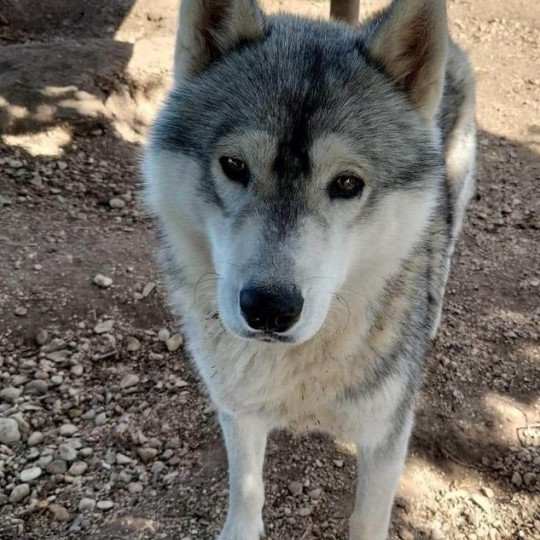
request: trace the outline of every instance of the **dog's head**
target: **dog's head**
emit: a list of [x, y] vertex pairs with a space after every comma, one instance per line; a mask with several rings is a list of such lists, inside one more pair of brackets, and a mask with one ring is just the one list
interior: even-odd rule
[[172, 236], [183, 237], [184, 258], [202, 260], [196, 250], [208, 252], [218, 278], [215, 302], [226, 329], [241, 337], [297, 343], [308, 340], [323, 326], [333, 302], [377, 287], [396, 270], [418, 242], [429, 221], [441, 182], [442, 158], [435, 122], [443, 87], [447, 39], [444, 0], [396, 0], [389, 10], [361, 30], [336, 23], [308, 21], [291, 17], [265, 18], [253, 0], [183, 0], [175, 59], [175, 85], [155, 127], [146, 158], [147, 196]]

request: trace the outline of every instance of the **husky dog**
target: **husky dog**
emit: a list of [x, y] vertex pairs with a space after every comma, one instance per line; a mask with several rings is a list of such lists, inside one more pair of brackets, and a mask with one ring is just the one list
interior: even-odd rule
[[406, 454], [413, 418], [414, 397], [422, 381], [426, 352], [438, 326], [449, 261], [473, 185], [475, 141], [473, 76], [466, 58], [448, 36], [444, 0], [398, 0], [359, 27], [287, 16], [266, 17], [254, 0], [183, 0], [175, 52], [174, 85], [152, 131], [145, 158], [146, 198], [160, 225], [163, 256], [172, 306], [181, 318], [188, 349], [218, 411], [227, 449], [229, 468], [229, 507], [220, 540], [255, 540], [263, 534], [263, 464], [267, 435], [272, 429], [322, 430], [358, 445], [358, 482], [356, 504], [350, 522], [350, 539], [381, 540], [387, 537], [394, 495]]

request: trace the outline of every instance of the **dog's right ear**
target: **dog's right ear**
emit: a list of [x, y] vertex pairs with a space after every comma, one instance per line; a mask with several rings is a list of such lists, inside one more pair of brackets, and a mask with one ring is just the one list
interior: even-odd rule
[[264, 36], [265, 23], [264, 16], [255, 0], [181, 0], [179, 27], [176, 40], [174, 74], [175, 82], [183, 81], [201, 72], [225, 53], [242, 43], [260, 39]]

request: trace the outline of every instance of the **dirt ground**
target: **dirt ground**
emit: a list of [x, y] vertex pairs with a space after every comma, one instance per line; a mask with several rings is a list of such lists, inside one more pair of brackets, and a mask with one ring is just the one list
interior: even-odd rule
[[[85, 538], [93, 540], [158, 538], [180, 540], [214, 538], [223, 520], [227, 493], [225, 456], [215, 414], [183, 352], [164, 298], [160, 274], [154, 261], [155, 229], [137, 200], [139, 185], [138, 159], [145, 129], [169, 79], [176, 5], [175, 1], [0, 0], [0, 441], [0, 509], [0, 540]], [[432, 349], [409, 456], [394, 510], [391, 539], [540, 539], [540, 3], [526, 0], [451, 0], [448, 5], [452, 36], [470, 52], [477, 76], [479, 137], [478, 187], [453, 264], [442, 326]], [[267, 452], [265, 518], [268, 537], [275, 540], [344, 539], [353, 497], [355, 469], [350, 449], [321, 435], [292, 436], [278, 432], [272, 438]], [[265, 8], [326, 17], [327, 1], [265, 1]], [[384, 2], [361, 0], [364, 15]]]

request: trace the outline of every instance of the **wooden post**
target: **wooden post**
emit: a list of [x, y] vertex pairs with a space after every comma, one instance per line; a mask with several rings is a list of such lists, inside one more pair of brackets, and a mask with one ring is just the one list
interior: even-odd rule
[[331, 18], [344, 21], [351, 24], [357, 24], [359, 19], [359, 0], [331, 0], [330, 13]]

